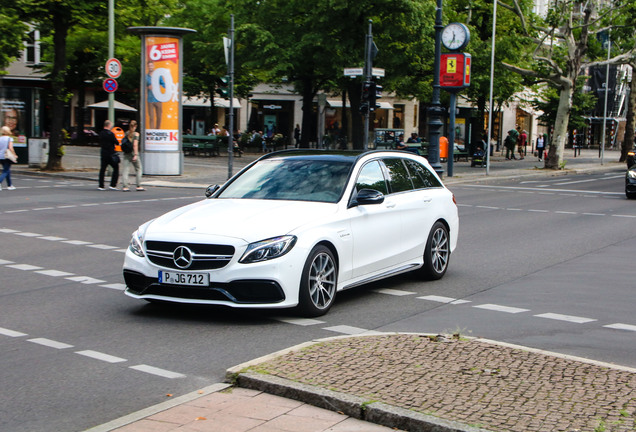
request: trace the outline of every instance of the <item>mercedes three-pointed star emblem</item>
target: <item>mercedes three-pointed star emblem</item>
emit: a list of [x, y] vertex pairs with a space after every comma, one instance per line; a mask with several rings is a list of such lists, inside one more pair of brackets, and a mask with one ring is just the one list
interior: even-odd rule
[[174, 250], [173, 255], [173, 260], [175, 264], [178, 268], [185, 269], [189, 268], [192, 263], [193, 259], [193, 253], [188, 247], [184, 246], [179, 246]]

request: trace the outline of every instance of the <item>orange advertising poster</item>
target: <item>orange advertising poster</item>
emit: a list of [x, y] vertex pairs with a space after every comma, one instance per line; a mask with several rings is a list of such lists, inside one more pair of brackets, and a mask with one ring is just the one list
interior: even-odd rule
[[145, 149], [171, 151], [178, 150], [179, 140], [179, 100], [180, 96], [179, 81], [179, 63], [180, 59], [179, 46], [179, 39], [171, 37], [154, 37], [148, 36], [146, 40], [146, 61], [145, 94], [146, 98], [145, 113]]

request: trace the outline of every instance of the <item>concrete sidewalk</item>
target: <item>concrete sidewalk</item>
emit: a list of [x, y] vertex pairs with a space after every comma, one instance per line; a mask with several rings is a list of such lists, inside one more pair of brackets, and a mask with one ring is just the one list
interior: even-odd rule
[[[496, 152], [491, 158], [489, 168], [471, 167], [468, 159], [453, 163], [453, 177], [448, 176], [448, 163], [441, 163], [444, 173], [443, 180], [448, 185], [467, 182], [486, 182], [503, 178], [542, 177], [559, 176], [584, 172], [624, 172], [626, 168], [625, 163], [618, 163], [620, 151], [606, 150], [601, 164], [598, 150], [582, 150], [580, 155], [576, 157], [568, 152], [565, 159], [565, 169], [556, 171], [543, 169], [544, 163], [532, 156], [528, 156], [523, 160], [506, 160], [502, 153]], [[152, 176], [144, 175], [142, 182], [144, 186], [167, 187], [183, 187], [203, 189], [212, 184], [221, 184], [227, 180], [229, 172], [227, 154], [215, 157], [185, 157], [182, 176]], [[16, 165], [12, 167], [12, 172], [19, 174], [44, 175], [60, 178], [87, 179], [97, 182], [100, 160], [98, 147], [85, 147], [67, 146], [63, 162], [64, 172], [46, 172], [38, 168], [31, 168], [26, 165]], [[259, 154], [245, 154], [241, 157], [233, 157], [233, 174], [263, 155]]]
[[385, 334], [371, 333], [367, 335], [337, 337], [311, 342], [229, 369], [226, 386], [219, 384], [170, 403], [165, 403], [90, 430], [128, 432], [167, 431], [337, 432], [406, 430], [448, 432], [509, 431], [633, 431], [636, 427], [636, 369], [624, 367], [502, 343], [453, 335]]
[[[636, 370], [497, 342], [453, 336], [372, 333], [353, 337], [339, 337], [311, 342], [229, 369], [227, 383], [219, 383], [93, 428], [91, 432], [189, 431], [316, 432], [388, 431], [396, 429], [414, 431], [591, 431], [595, 430], [632, 431], [636, 429]], [[507, 161], [497, 153], [491, 160], [490, 174], [486, 177], [484, 168], [471, 168], [468, 161], [454, 163], [454, 176], [443, 179], [447, 185], [526, 177], [544, 177], [586, 172], [625, 172], [625, 164], [618, 162], [618, 152], [607, 151], [602, 165], [597, 150], [584, 150], [579, 157], [568, 159], [565, 171], [540, 170], [543, 164], [530, 156], [523, 160]], [[186, 157], [183, 176], [143, 176], [145, 186], [201, 188], [225, 181], [228, 175], [228, 156], [207, 158]], [[19, 188], [19, 174], [95, 180], [96, 188], [99, 149], [69, 147], [63, 160], [66, 172], [49, 173], [19, 165], [14, 167]], [[261, 155], [245, 155], [234, 159], [234, 173]]]

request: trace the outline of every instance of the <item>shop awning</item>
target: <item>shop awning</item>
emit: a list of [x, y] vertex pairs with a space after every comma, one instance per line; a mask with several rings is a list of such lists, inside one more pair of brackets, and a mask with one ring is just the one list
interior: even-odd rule
[[[184, 96], [182, 99], [182, 106], [187, 107], [210, 107], [210, 99], [203, 97], [188, 97]], [[214, 106], [222, 108], [229, 108], [230, 102], [231, 101], [220, 98], [214, 98]], [[233, 109], [240, 109], [241, 107], [240, 100], [234, 97], [233, 102]]]
[[[342, 108], [342, 100], [327, 100], [327, 102], [330, 107], [337, 108]], [[350, 103], [347, 101], [346, 107], [349, 108], [350, 108]]]
[[[117, 101], [114, 101], [114, 108], [115, 110], [136, 112], [138, 110], [135, 108], [127, 105]], [[91, 104], [87, 106], [87, 108], [102, 109], [108, 109], [109, 100], [106, 100], [101, 102]]]
[[[342, 108], [342, 101], [340, 100], [327, 100], [328, 105], [333, 108]], [[394, 108], [391, 103], [387, 102], [378, 101], [377, 104], [379, 105], [379, 109], [385, 109], [389, 110]], [[350, 105], [348, 101], [346, 107], [350, 109]]]

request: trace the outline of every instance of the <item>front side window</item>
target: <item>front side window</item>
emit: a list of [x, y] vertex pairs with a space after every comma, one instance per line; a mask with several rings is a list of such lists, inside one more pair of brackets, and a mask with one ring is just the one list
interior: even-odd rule
[[378, 161], [373, 161], [366, 164], [361, 170], [356, 183], [356, 191], [359, 191], [363, 189], [370, 189], [378, 191], [386, 195], [388, 192], [382, 169]]
[[401, 159], [395, 158], [391, 158], [383, 161], [387, 169], [389, 182], [391, 193], [395, 193], [407, 191], [414, 189], [410, 177], [410, 175]]

